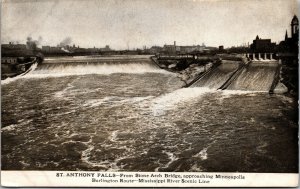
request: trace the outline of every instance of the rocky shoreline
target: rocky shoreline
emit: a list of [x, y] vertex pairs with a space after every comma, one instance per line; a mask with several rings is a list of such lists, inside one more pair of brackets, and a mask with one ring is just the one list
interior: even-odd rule
[[208, 70], [212, 68], [213, 64], [214, 63], [208, 63], [207, 65], [201, 66], [200, 66], [196, 64], [191, 64], [188, 68], [178, 72], [178, 77], [186, 84], [184, 85], [188, 85], [196, 79], [199, 75], [203, 74], [208, 71]]

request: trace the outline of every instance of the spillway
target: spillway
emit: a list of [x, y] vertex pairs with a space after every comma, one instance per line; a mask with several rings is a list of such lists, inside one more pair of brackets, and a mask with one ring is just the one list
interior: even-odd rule
[[234, 61], [222, 61], [222, 64], [217, 67], [206, 74], [191, 86], [192, 87], [205, 87], [213, 89], [217, 89], [221, 87], [230, 77], [238, 68], [240, 62]]
[[81, 57], [64, 57], [59, 59], [55, 58], [49, 58], [44, 61], [43, 64], [39, 65], [35, 71], [30, 74], [26, 75], [26, 77], [50, 77], [74, 75], [101, 74], [105, 74], [104, 75], [116, 73], [131, 73], [135, 74], [152, 73], [163, 73], [168, 74], [170, 73], [158, 67], [146, 56], [131, 57], [130, 59], [126, 57], [121, 57], [113, 56], [111, 57], [87, 57], [89, 58]]
[[248, 65], [243, 69], [241, 73], [227, 88], [227, 89], [232, 90], [238, 90], [257, 91], [268, 91], [270, 90], [273, 83], [278, 66], [277, 62], [262, 63], [264, 62], [252, 62], [252, 63]]

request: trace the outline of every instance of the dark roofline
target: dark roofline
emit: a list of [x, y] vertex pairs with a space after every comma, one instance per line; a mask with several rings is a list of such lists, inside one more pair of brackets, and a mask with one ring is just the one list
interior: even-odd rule
[[291, 23], [294, 23], [292, 22], [297, 21], [299, 23], [298, 17], [295, 15], [294, 16], [292, 19]]

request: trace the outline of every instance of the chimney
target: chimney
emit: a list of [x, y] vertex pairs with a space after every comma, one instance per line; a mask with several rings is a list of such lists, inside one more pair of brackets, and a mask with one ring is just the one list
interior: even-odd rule
[[174, 45], [176, 48], [176, 41], [174, 41]]

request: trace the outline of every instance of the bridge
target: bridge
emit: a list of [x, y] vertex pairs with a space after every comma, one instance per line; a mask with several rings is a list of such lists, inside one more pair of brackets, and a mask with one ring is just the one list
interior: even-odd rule
[[[273, 61], [278, 59], [278, 55], [275, 53], [243, 53], [238, 55], [242, 55], [242, 57], [244, 57], [248, 58], [248, 60], [256, 61], [260, 61], [264, 60], [269, 61]], [[186, 59], [184, 60], [191, 59], [197, 60], [201, 59], [205, 59], [203, 55], [182, 54], [177, 54], [175, 55], [156, 55], [156, 58], [160, 60], [181, 60]], [[221, 56], [220, 56], [221, 58], [223, 57]]]

